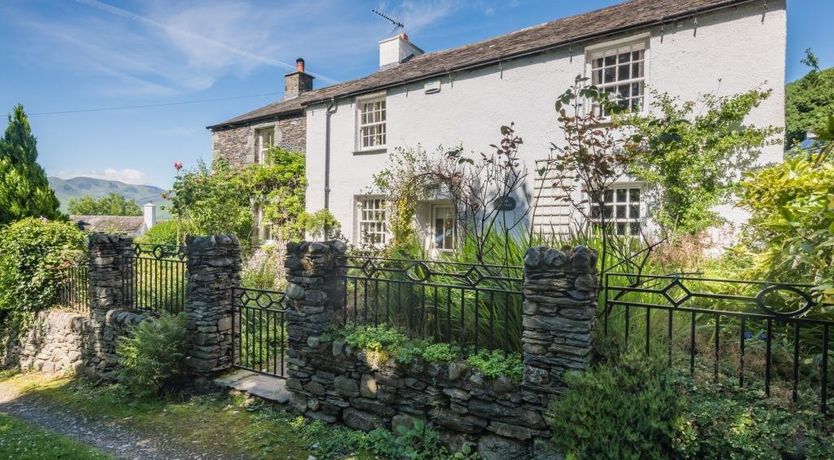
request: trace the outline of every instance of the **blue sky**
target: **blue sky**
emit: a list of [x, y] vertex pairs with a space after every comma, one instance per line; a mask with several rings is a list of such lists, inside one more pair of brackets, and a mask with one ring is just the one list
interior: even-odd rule
[[[369, 12], [377, 7], [402, 20], [413, 42], [429, 52], [456, 46], [612, 4], [618, 0], [415, 0], [359, 1], [335, 0], [230, 1], [2, 0], [0, 6], [0, 111], [7, 114], [15, 103], [24, 103], [39, 141], [40, 161], [50, 175], [65, 177], [83, 175], [170, 187], [174, 172], [173, 161], [182, 161], [189, 167], [199, 159], [210, 159], [210, 134], [204, 127], [279, 99], [285, 74], [299, 56], [307, 60], [307, 70], [317, 75], [317, 87], [362, 76], [377, 69], [377, 41], [390, 35], [393, 27]], [[834, 65], [834, 48], [830, 20], [834, 15], [834, 0], [789, 0], [787, 75], [789, 82], [807, 71], [799, 62], [806, 48], [814, 48], [824, 68]], [[58, 112], [160, 104], [168, 106], [69, 113]], [[190, 105], [184, 102], [213, 100]]]

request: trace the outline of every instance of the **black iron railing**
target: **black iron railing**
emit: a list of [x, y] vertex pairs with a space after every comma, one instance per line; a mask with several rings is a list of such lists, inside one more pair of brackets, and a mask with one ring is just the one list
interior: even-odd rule
[[62, 269], [59, 276], [58, 283], [58, 289], [56, 301], [58, 305], [81, 311], [85, 311], [89, 310], [89, 294], [88, 265], [86, 259], [72, 264]]
[[232, 334], [233, 340], [233, 365], [239, 368], [283, 378], [286, 374], [285, 369], [285, 352], [287, 348], [287, 338], [285, 326], [285, 314], [286, 298], [283, 292], [235, 287], [232, 291], [233, 309]]
[[521, 351], [521, 318], [523, 271], [522, 267], [421, 260], [392, 259], [358, 256], [350, 256], [345, 267], [343, 322], [358, 324], [386, 324], [402, 329], [412, 336], [430, 338], [434, 340], [457, 344], [466, 349], [473, 348], [475, 352], [482, 348], [496, 350]]
[[186, 254], [184, 246], [174, 246], [135, 244], [133, 253], [128, 257], [123, 266], [127, 274], [123, 288], [128, 306], [133, 308], [175, 314], [181, 312], [184, 304], [186, 277]]
[[669, 365], [687, 366], [690, 373], [705, 372], [716, 380], [726, 377], [737, 379], [739, 385], [762, 385], [766, 395], [770, 396], [775, 387], [789, 391], [793, 402], [807, 392], [818, 394], [820, 411], [828, 410], [828, 395], [832, 379], [829, 370], [830, 334], [834, 321], [834, 312], [830, 305], [820, 304], [809, 285], [708, 278], [696, 275], [640, 275], [610, 272], [603, 279], [603, 328], [606, 336], [621, 339], [625, 345], [637, 341], [647, 354], [661, 350], [667, 354]]

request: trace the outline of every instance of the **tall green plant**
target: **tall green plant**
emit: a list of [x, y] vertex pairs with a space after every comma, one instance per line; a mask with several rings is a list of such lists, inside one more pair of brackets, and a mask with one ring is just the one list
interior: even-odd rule
[[154, 397], [168, 391], [174, 391], [184, 384], [186, 373], [187, 336], [186, 321], [184, 314], [173, 316], [166, 314], [157, 319], [151, 318], [143, 321], [132, 329], [130, 336], [124, 337], [117, 344], [117, 353], [122, 367], [121, 376], [124, 383], [136, 394], [141, 397]]
[[28, 217], [42, 217], [50, 219], [62, 218], [59, 208], [59, 203], [49, 184], [44, 170], [37, 162], [37, 143], [22, 105], [18, 104], [14, 107], [13, 112], [8, 118], [8, 124], [4, 136], [0, 141], [0, 226]]

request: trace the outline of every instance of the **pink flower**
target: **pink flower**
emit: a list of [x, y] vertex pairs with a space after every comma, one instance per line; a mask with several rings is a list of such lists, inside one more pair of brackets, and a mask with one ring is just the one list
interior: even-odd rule
[[183, 163], [180, 161], [175, 161], [174, 163], [174, 167], [178, 173], [183, 167]]

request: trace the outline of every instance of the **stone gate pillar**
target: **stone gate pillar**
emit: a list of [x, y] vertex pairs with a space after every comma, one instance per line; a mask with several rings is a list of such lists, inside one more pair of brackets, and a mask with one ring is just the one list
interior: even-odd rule
[[[318, 382], [314, 381], [310, 370], [317, 367], [308, 361], [315, 353], [321, 342], [320, 337], [326, 330], [338, 320], [341, 310], [344, 306], [344, 288], [346, 268], [346, 245], [340, 241], [316, 242], [291, 243], [287, 245], [286, 266], [288, 283], [286, 293], [288, 304], [285, 316], [289, 346], [287, 351], [288, 359], [288, 377], [287, 386], [293, 393], [293, 407], [302, 413], [308, 403], [308, 395], [324, 387]], [[316, 404], [315, 398], [309, 398], [310, 404]], [[320, 407], [308, 407], [313, 411], [319, 411]]]
[[529, 249], [525, 255], [524, 264], [525, 275], [522, 320], [522, 336], [525, 390], [541, 395], [543, 407], [547, 407], [551, 399], [564, 390], [563, 375], [568, 371], [585, 369], [590, 363], [592, 352], [592, 332], [595, 321], [598, 297], [597, 272], [596, 266], [597, 256], [595, 252], [583, 246], [578, 246], [572, 250], [562, 251], [542, 247]]
[[132, 265], [128, 262], [133, 255], [133, 241], [131, 237], [97, 232], [89, 235], [88, 240], [89, 266], [88, 265], [89, 297], [91, 316], [95, 323], [100, 325], [104, 322], [107, 311], [116, 308], [121, 308], [127, 305], [129, 299], [126, 299], [126, 287], [132, 280]]
[[187, 278], [184, 307], [190, 340], [190, 347], [188, 361], [191, 372], [198, 377], [198, 387], [216, 374], [232, 368], [232, 315], [233, 311], [232, 290], [240, 286], [241, 260], [241, 248], [236, 236], [211, 236], [189, 237], [186, 242], [187, 264]]

